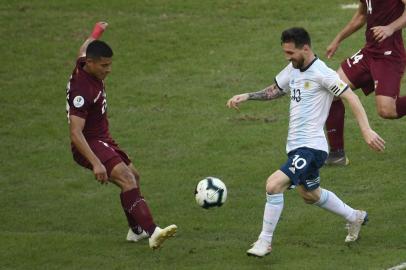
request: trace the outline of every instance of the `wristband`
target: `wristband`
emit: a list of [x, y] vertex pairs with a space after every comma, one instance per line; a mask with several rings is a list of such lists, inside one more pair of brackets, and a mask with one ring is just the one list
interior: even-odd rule
[[99, 22], [97, 23], [96, 23], [90, 36], [95, 39], [101, 38], [100, 37], [103, 33], [105, 29], [103, 25], [101, 25], [103, 24]]

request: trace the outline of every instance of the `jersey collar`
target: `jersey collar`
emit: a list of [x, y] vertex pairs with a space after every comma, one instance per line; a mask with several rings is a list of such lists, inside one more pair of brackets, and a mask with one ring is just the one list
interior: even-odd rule
[[315, 57], [312, 61], [313, 62], [309, 63], [306, 67], [300, 69], [301, 72], [305, 72], [308, 68], [310, 68], [311, 65], [317, 60], [318, 60], [318, 58], [316, 54]]

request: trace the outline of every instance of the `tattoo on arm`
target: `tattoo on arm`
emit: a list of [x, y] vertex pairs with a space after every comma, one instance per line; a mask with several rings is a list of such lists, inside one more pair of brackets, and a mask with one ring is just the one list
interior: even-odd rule
[[262, 90], [257, 92], [253, 92], [248, 94], [248, 99], [251, 100], [270, 100], [278, 98], [286, 94], [275, 85], [277, 84], [272, 84], [272, 85]]

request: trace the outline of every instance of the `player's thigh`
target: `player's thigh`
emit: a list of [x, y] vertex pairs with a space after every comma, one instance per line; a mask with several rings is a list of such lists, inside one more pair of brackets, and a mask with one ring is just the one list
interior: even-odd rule
[[124, 190], [129, 190], [133, 188], [137, 187], [137, 185], [135, 177], [133, 173], [127, 164], [122, 161], [122, 162], [119, 163], [115, 165], [111, 172], [111, 175], [110, 180], [119, 186]]
[[131, 164], [131, 161], [126, 153], [118, 147], [118, 145], [113, 141], [107, 141], [95, 140], [88, 143], [94, 153], [98, 157], [105, 167], [110, 179], [110, 181], [121, 187], [123, 190], [127, 190], [133, 188], [137, 186], [134, 175], [128, 165]]
[[308, 190], [313, 190], [318, 188], [320, 183], [319, 170], [324, 164], [327, 157], [327, 153], [323, 151], [304, 147], [291, 151], [288, 155], [288, 159], [286, 163], [281, 166], [280, 170], [286, 174], [289, 178], [291, 180], [291, 184], [295, 186], [302, 185]]
[[272, 175], [268, 177], [266, 184], [266, 189], [267, 193], [271, 194], [275, 194], [284, 192], [290, 185], [290, 180], [288, 176], [283, 172], [280, 170], [276, 170]]
[[371, 65], [371, 71], [375, 86], [375, 94], [382, 96], [391, 97], [394, 99], [399, 95], [401, 82], [403, 75], [405, 67], [405, 63], [401, 61], [396, 61], [393, 59], [382, 58], [380, 59], [374, 59]]
[[352, 89], [356, 89], [361, 88], [365, 95], [367, 95], [374, 91], [374, 84], [371, 73], [370, 68], [370, 57], [366, 52], [360, 51], [350, 57], [346, 59], [342, 62], [338, 71], [340, 78], [348, 84]]
[[[116, 150], [114, 146], [100, 140], [89, 140], [88, 144], [92, 151], [97, 157], [105, 167], [108, 175], [110, 178], [111, 172], [115, 165], [123, 161], [122, 156]], [[73, 151], [74, 160], [80, 165], [91, 170], [92, 170], [92, 166], [88, 160], [82, 155], [80, 153], [77, 149], [74, 148]]]

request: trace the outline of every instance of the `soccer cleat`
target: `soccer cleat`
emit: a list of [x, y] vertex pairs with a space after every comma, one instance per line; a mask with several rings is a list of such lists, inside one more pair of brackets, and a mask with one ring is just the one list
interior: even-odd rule
[[170, 237], [174, 236], [177, 230], [177, 226], [175, 225], [171, 225], [164, 228], [162, 229], [158, 227], [154, 230], [154, 232], [149, 239], [149, 244], [150, 248], [155, 249], [157, 249], [161, 247], [164, 241]]
[[337, 150], [339, 151], [334, 151], [330, 152], [328, 157], [325, 162], [326, 165], [333, 166], [345, 166], [349, 165], [349, 160], [345, 154], [344, 150]]
[[140, 234], [137, 234], [132, 231], [132, 229], [129, 229], [126, 239], [127, 241], [136, 242], [137, 242], [143, 239], [148, 238], [148, 234], [143, 230]]
[[271, 252], [271, 244], [265, 240], [260, 238], [255, 242], [253, 243], [251, 248], [248, 250], [247, 251], [247, 255], [250, 256], [263, 257], [267, 255]]
[[357, 211], [356, 215], [356, 219], [355, 222], [349, 223], [347, 223], [348, 233], [348, 234], [345, 239], [345, 242], [348, 243], [356, 241], [359, 237], [359, 233], [362, 225], [365, 225], [368, 221], [368, 214], [366, 211], [360, 210], [355, 210]]

